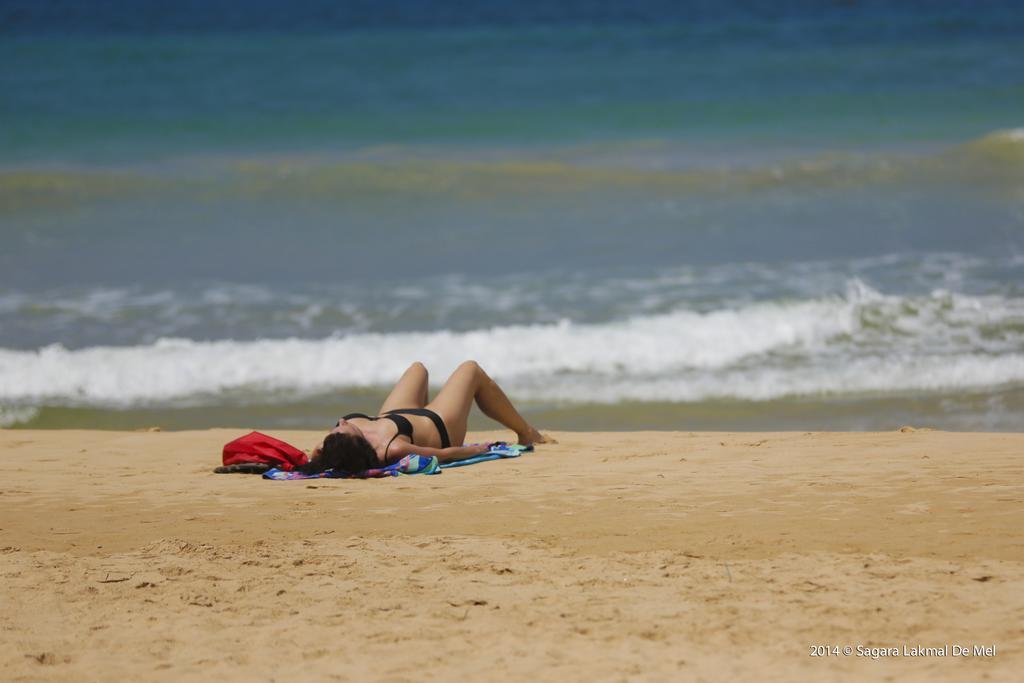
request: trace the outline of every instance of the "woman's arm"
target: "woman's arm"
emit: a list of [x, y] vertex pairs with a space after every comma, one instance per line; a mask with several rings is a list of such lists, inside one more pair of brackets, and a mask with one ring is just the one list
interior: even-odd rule
[[400, 442], [396, 441], [390, 448], [388, 457], [389, 465], [407, 455], [414, 454], [425, 456], [437, 456], [439, 463], [447, 463], [464, 459], [487, 452], [490, 448], [490, 444], [481, 444], [458, 447], [436, 448], [418, 446], [404, 441]]

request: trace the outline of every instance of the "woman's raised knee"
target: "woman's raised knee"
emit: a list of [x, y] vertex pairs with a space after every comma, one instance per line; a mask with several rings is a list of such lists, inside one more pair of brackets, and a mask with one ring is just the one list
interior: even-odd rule
[[474, 360], [466, 360], [459, 365], [458, 370], [463, 370], [477, 372], [483, 372], [481, 366]]

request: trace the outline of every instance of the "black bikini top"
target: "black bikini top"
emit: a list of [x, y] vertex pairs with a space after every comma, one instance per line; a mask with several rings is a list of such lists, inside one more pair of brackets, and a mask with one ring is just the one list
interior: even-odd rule
[[417, 415], [429, 418], [437, 429], [437, 434], [440, 439], [442, 450], [453, 445], [443, 421], [437, 413], [425, 408], [407, 408], [394, 411], [389, 411], [383, 415], [373, 418], [363, 413], [350, 413], [337, 422], [334, 426], [341, 424], [341, 420], [350, 420], [355, 417], [375, 422], [379, 420], [390, 420], [398, 429], [398, 433], [394, 435], [384, 448], [384, 455], [386, 459], [388, 450], [391, 446], [391, 442], [400, 435], [408, 437], [415, 446], [416, 442], [413, 438], [413, 423], [407, 418], [402, 415]]
[[[389, 419], [397, 426], [397, 435], [404, 435], [412, 441], [413, 435], [413, 425], [407, 418], [399, 414], [387, 414], [380, 416], [372, 417], [362, 413], [351, 413], [344, 416], [342, 419], [349, 420], [353, 418], [362, 418], [372, 421], [376, 421], [380, 419]], [[339, 419], [335, 426], [341, 423]]]

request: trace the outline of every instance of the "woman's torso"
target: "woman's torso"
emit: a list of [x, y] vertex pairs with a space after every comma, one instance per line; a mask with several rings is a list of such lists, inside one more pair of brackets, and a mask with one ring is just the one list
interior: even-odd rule
[[[362, 432], [372, 431], [378, 438], [378, 443], [374, 445], [379, 457], [383, 460], [387, 459], [389, 455], [388, 450], [394, 441], [402, 440], [420, 446], [436, 448], [442, 447], [440, 435], [433, 421], [427, 416], [410, 414], [369, 416], [353, 414], [344, 418], [356, 425]], [[401, 425], [404, 421], [411, 425], [412, 435], [401, 434]]]

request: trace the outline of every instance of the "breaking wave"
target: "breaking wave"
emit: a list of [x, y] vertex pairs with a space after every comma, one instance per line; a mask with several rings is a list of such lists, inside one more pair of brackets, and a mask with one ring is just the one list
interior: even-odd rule
[[973, 297], [939, 290], [920, 296], [886, 296], [854, 278], [843, 295], [762, 302], [707, 311], [681, 310], [584, 324], [565, 319], [554, 323], [493, 326], [481, 329], [359, 333], [327, 338], [199, 341], [169, 337], [147, 344], [69, 349], [57, 344], [33, 350], [0, 349], [0, 404], [19, 407], [48, 404], [117, 406], [260, 401], [268, 397], [312, 395], [341, 388], [383, 387], [393, 382], [411, 360], [423, 360], [431, 369], [436, 383], [465, 358], [476, 358], [520, 400], [613, 403], [626, 400], [691, 401], [725, 397], [766, 400], [789, 396], [968, 389], [1016, 385], [1024, 382], [1024, 298], [995, 295]]

